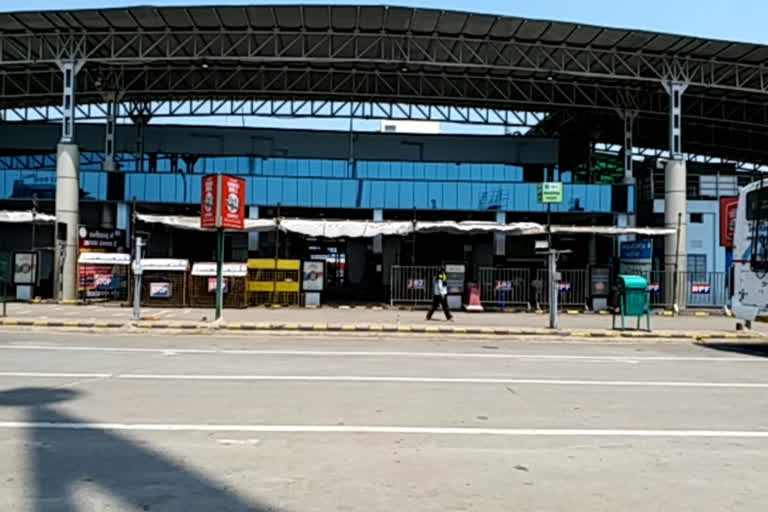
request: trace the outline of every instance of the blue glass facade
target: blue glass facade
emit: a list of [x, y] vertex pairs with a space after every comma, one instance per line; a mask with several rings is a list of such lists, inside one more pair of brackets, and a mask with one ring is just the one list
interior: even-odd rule
[[[279, 204], [287, 207], [463, 210], [472, 211], [499, 210], [513, 212], [539, 212], [547, 210], [536, 199], [536, 184], [523, 182], [523, 167], [498, 164], [471, 164], [408, 162], [359, 161], [353, 163], [336, 160], [237, 157], [200, 158], [195, 165], [195, 173], [170, 173], [172, 167], [186, 169], [184, 162], [172, 165], [169, 158], [158, 158], [153, 164], [157, 172], [132, 172], [132, 160], [124, 159], [123, 172], [125, 176], [123, 199], [129, 200], [135, 197], [139, 202], [195, 204], [199, 202], [201, 179], [204, 174], [216, 172], [241, 175], [247, 179], [247, 201], [249, 205], [272, 206]], [[629, 193], [628, 205], [633, 205], [634, 188], [615, 188], [609, 185], [571, 184], [569, 171], [555, 176], [565, 183], [563, 204], [553, 205], [554, 212], [610, 213], [612, 209], [612, 193]], [[42, 201], [55, 198], [55, 170], [49, 168], [51, 161], [41, 157], [39, 169], [33, 170], [0, 170], [0, 199], [26, 199], [36, 193]], [[107, 173], [98, 170], [101, 164], [91, 155], [84, 155], [81, 167], [81, 200], [107, 200]]]

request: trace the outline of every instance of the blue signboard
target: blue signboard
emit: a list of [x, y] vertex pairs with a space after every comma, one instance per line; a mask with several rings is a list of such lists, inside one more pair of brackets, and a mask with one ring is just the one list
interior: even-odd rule
[[653, 242], [649, 239], [647, 240], [643, 240], [628, 242], [621, 242], [620, 247], [620, 256], [622, 260], [643, 262], [647, 261], [650, 262], [652, 258]]

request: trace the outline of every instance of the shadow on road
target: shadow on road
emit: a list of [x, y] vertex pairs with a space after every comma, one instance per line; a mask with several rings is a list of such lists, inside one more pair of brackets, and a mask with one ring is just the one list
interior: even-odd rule
[[[0, 406], [27, 408], [25, 421], [31, 423], [27, 433], [30, 480], [33, 485], [33, 510], [37, 512], [75, 512], [79, 509], [76, 491], [96, 487], [104, 494], [112, 495], [119, 502], [141, 511], [253, 511], [257, 512], [278, 511], [275, 507], [250, 501], [210, 480], [196, 470], [136, 442], [95, 426], [80, 428], [76, 426], [90, 421], [55, 410], [51, 405], [76, 398], [81, 394], [74, 390], [59, 388], [19, 388], [0, 392]], [[90, 503], [86, 508], [96, 510], [105, 504]]]
[[751, 342], [749, 343], [698, 343], [696, 344], [702, 347], [717, 350], [759, 357], [768, 357], [768, 343], [758, 342]]

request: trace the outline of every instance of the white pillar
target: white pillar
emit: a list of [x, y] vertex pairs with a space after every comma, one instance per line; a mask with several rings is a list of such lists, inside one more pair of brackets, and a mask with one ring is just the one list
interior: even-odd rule
[[[383, 248], [383, 239], [382, 235], [378, 235], [373, 238], [373, 250], [374, 254], [382, 254]], [[383, 221], [383, 210], [379, 209], [375, 209], [373, 212], [373, 218], [374, 222], [379, 222]]]
[[77, 300], [77, 274], [78, 238], [79, 210], [79, 147], [75, 144], [60, 143], [57, 147], [57, 171], [55, 212], [56, 216], [56, 225], [55, 282], [59, 287], [56, 293], [59, 300]]
[[[260, 232], [248, 232], [248, 251], [259, 251], [260, 237], [259, 239]], [[248, 219], [259, 219], [259, 206], [250, 206], [248, 212]]]
[[[687, 269], [687, 220], [686, 181], [687, 174], [686, 162], [682, 160], [672, 160], [666, 163], [665, 172], [665, 208], [664, 213], [665, 227], [675, 229], [680, 225], [679, 242], [677, 233], [665, 236], [665, 253], [664, 257], [666, 274], [671, 277], [673, 270], [677, 269], [680, 277]], [[677, 304], [681, 309], [685, 307], [687, 286], [684, 278], [679, 278], [678, 283]], [[671, 293], [673, 286], [669, 283], [664, 287]]]
[[[500, 258], [504, 257], [506, 249], [506, 234], [501, 231], [494, 231], [494, 256]], [[496, 212], [496, 223], [501, 225], [505, 225], [507, 223], [506, 218], [506, 212]]]

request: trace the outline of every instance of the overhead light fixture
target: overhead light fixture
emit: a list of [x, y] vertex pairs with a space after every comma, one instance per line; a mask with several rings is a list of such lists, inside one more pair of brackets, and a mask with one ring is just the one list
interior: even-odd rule
[[202, 68], [204, 69], [208, 69], [209, 67], [208, 63], [204, 62], [202, 64]]
[[552, 75], [548, 75], [547, 78], [548, 81], [553, 81], [553, 77]]

